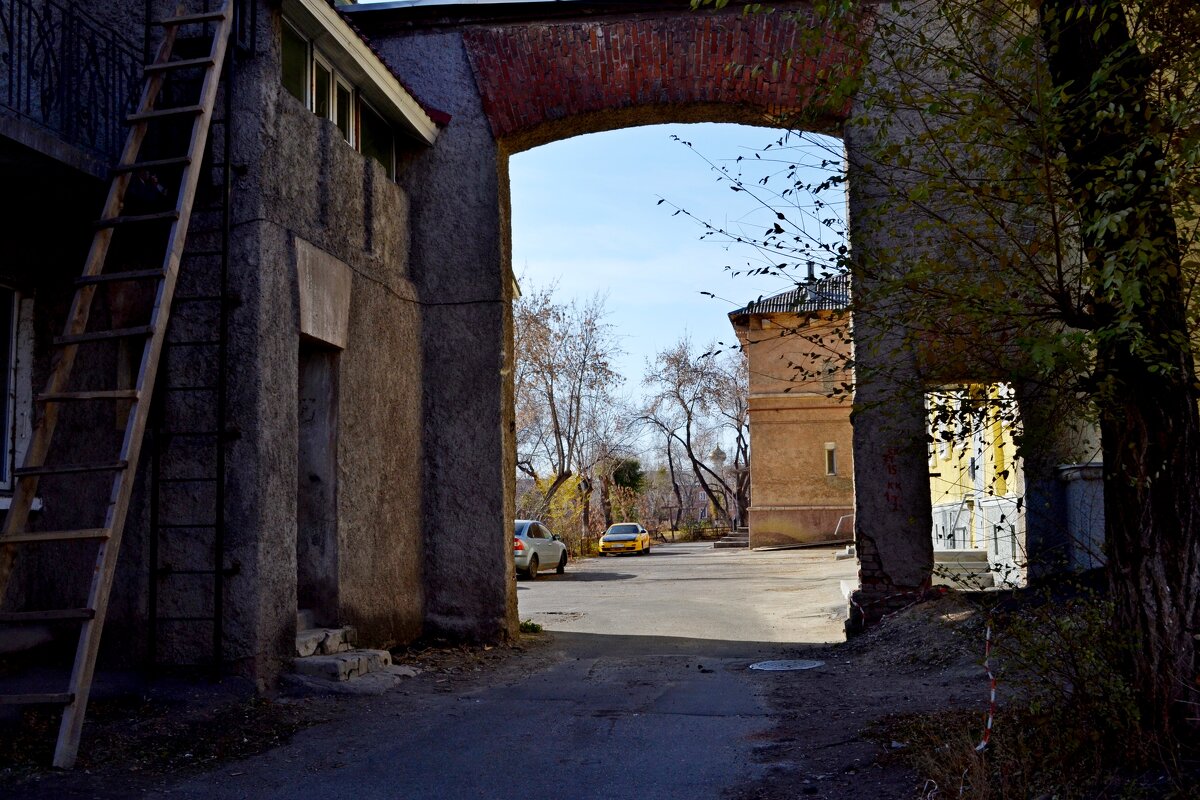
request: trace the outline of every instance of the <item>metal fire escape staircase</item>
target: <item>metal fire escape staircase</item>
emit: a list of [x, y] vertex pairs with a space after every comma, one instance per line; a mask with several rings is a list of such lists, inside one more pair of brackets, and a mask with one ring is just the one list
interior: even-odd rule
[[[72, 303], [63, 335], [54, 340], [55, 353], [46, 390], [35, 399], [44, 407], [21, 468], [15, 471], [15, 492], [0, 535], [0, 598], [8, 586], [18, 547], [58, 542], [94, 543], [97, 554], [85, 608], [0, 612], [0, 623], [78, 622], [81, 626], [69, 684], [62, 693], [0, 695], [0, 704], [56, 704], [64, 707], [53, 763], [67, 769], [75, 762], [101, 636], [158, 369], [221, 74], [233, 24], [233, 0], [223, 0], [221, 10], [177, 16], [154, 23], [165, 31], [153, 62], [146, 66], [144, 84], [137, 110], [127, 118], [131, 128], [112, 181]], [[98, 475], [113, 475], [101, 527], [74, 530], [44, 531], [30, 529], [30, 512], [42, 477]], [[89, 460], [76, 463], [47, 463], [59, 414], [68, 405], [107, 401], [126, 407], [119, 451], [112, 460]], [[132, 388], [80, 389], [71, 381], [79, 349], [116, 341], [142, 342], [140, 362]], [[89, 319], [97, 289], [125, 285], [154, 286], [148, 321], [143, 325], [89, 329]], [[121, 215], [134, 173], [172, 170], [180, 176], [173, 209]], [[147, 269], [121, 269], [110, 248], [115, 231], [158, 231], [153, 260], [161, 255], [161, 265]], [[160, 107], [158, 102], [167, 98], [163, 83], [188, 72], [201, 75], [199, 98], [189, 105]], [[181, 58], [174, 55], [180, 31], [187, 26], [201, 29], [212, 44], [206, 56]], [[181, 120], [191, 124], [185, 152], [166, 156], [144, 152], [147, 141], [170, 141]], [[89, 444], [79, 437], [53, 449], [60, 456]]]

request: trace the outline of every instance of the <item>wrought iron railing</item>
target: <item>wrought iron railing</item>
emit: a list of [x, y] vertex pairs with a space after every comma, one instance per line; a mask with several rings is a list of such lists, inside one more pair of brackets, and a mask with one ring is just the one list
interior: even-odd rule
[[138, 99], [142, 66], [142, 44], [129, 41], [79, 8], [50, 0], [0, 0], [0, 107], [44, 127], [69, 142], [107, 161], [119, 153], [125, 137], [124, 119]]

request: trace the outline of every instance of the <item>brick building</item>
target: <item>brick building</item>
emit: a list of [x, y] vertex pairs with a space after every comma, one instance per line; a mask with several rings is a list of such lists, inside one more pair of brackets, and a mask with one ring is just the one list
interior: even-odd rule
[[750, 547], [852, 539], [854, 504], [852, 429], [849, 421], [852, 408], [849, 327], [849, 276], [812, 279], [786, 292], [757, 301], [728, 314], [749, 362], [750, 472], [752, 505], [749, 510]]

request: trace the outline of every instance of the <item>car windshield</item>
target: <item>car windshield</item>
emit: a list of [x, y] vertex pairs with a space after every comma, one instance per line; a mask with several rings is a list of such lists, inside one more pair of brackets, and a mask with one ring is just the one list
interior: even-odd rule
[[529, 520], [517, 520], [514, 524], [514, 536], [519, 537], [525, 535], [531, 523]]
[[620, 533], [618, 534], [634, 533], [638, 533], [638, 526], [635, 524], [617, 524], [619, 525], [614, 525], [609, 529], [609, 533]]

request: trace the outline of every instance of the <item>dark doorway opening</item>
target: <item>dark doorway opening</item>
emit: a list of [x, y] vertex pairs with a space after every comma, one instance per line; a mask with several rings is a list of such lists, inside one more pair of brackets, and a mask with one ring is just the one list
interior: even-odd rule
[[323, 625], [336, 625], [338, 613], [337, 451], [338, 439], [338, 351], [310, 341], [302, 341], [299, 348], [298, 381], [297, 514], [297, 597], [299, 609], [310, 611], [314, 622]]

